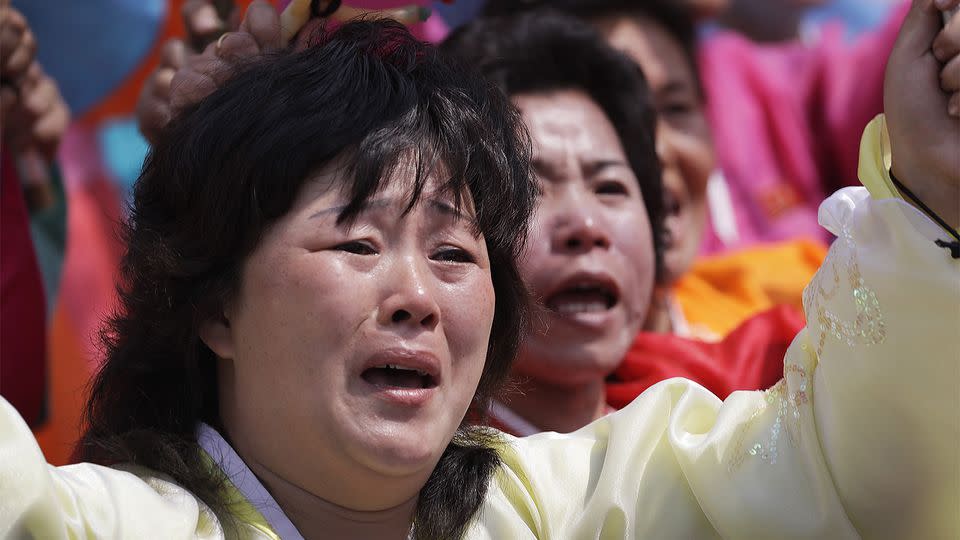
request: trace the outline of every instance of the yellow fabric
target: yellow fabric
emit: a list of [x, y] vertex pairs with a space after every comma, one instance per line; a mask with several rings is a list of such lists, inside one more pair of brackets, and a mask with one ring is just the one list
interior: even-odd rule
[[827, 248], [818, 242], [807, 240], [797, 240], [760, 246], [728, 254], [706, 257], [697, 261], [689, 272], [674, 285], [673, 294], [691, 328], [706, 328], [721, 339], [749, 318], [776, 305], [789, 304], [802, 311], [802, 291], [825, 259]]
[[[250, 527], [264, 538], [268, 538], [272, 540], [281, 540], [279, 536], [274, 533], [265, 517], [244, 497], [229, 478], [226, 478], [223, 486], [225, 498], [229, 503], [230, 511], [237, 521]], [[216, 471], [218, 467], [214, 459], [204, 452], [202, 457], [212, 471]]]
[[[864, 188], [845, 188], [828, 199], [820, 209], [821, 223], [839, 236], [803, 297], [808, 323], [785, 355], [785, 379], [767, 392], [734, 392], [724, 403], [696, 383], [676, 378], [654, 385], [624, 409], [569, 435], [546, 433], [524, 439], [504, 438], [502, 466], [475, 521], [468, 527], [467, 539], [725, 538], [732, 539], [960, 538], [960, 417], [957, 413], [957, 382], [960, 378], [960, 264], [930, 241], [939, 232], [934, 224], [899, 199], [872, 199]], [[221, 538], [225, 534], [203, 505], [181, 488], [144, 470], [129, 472], [87, 464], [56, 468], [47, 465], [29, 430], [10, 405], [0, 399], [0, 538]], [[883, 170], [867, 165], [860, 170], [869, 186]], [[261, 530], [251, 527], [241, 530], [241, 538], [265, 538]]]
[[880, 115], [867, 125], [861, 144], [858, 174], [863, 184], [875, 200], [894, 198], [900, 198], [899, 192], [894, 185], [889, 175], [891, 164], [891, 157], [889, 137], [884, 116]]

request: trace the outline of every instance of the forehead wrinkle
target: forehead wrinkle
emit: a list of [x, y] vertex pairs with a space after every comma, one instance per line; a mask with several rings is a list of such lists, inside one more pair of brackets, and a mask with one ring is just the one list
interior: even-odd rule
[[[369, 200], [364, 203], [359, 213], [364, 213], [370, 210], [382, 209], [382, 208], [390, 206], [393, 200], [389, 198], [381, 198], [379, 199]], [[338, 205], [336, 206], [327, 208], [316, 212], [308, 218], [311, 219], [327, 216], [333, 214], [339, 215], [341, 213], [349, 206], [347, 205]]]
[[541, 122], [540, 129], [536, 130], [537, 142], [537, 155], [533, 160], [534, 169], [538, 174], [543, 173], [546, 177], [554, 179], [569, 176], [572, 171], [579, 168], [578, 162], [582, 161], [581, 156], [590, 150], [591, 142], [583, 129], [571, 123]]

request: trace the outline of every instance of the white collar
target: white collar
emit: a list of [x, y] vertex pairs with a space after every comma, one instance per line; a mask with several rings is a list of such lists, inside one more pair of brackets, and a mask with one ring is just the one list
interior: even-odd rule
[[228, 442], [214, 428], [202, 422], [197, 428], [197, 440], [202, 448], [218, 465], [237, 489], [261, 514], [275, 533], [284, 540], [303, 540], [303, 536], [282, 510], [279, 505]]
[[[544, 431], [537, 427], [514, 411], [502, 403], [496, 400], [492, 400], [488, 412], [489, 416], [503, 427], [508, 433], [518, 437], [525, 437], [537, 434]], [[607, 405], [606, 405], [604, 414], [611, 414], [617, 410]]]
[[538, 428], [499, 401], [493, 400], [490, 405], [488, 413], [490, 417], [497, 421], [505, 430], [518, 437], [524, 437], [540, 433], [542, 430]]

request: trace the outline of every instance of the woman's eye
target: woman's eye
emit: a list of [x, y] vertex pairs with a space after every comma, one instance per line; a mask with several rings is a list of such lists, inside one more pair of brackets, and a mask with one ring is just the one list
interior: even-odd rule
[[676, 103], [672, 104], [669, 104], [662, 108], [661, 114], [668, 116], [675, 115], [683, 115], [689, 113], [693, 110], [693, 107], [688, 104], [684, 103]]
[[341, 243], [335, 247], [336, 250], [343, 251], [354, 254], [361, 255], [372, 255], [377, 253], [375, 249], [367, 243], [356, 241]]
[[445, 262], [468, 263], [476, 262], [474, 258], [468, 251], [458, 248], [442, 248], [436, 252], [432, 258], [437, 261]]
[[628, 191], [626, 187], [622, 182], [616, 181], [606, 181], [598, 184], [595, 188], [595, 193], [602, 195], [627, 195]]

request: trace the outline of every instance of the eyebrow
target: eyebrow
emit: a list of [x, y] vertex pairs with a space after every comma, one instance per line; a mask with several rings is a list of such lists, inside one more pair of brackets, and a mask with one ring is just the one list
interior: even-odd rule
[[[609, 168], [622, 168], [631, 169], [630, 164], [624, 160], [612, 158], [587, 161], [582, 164], [582, 170], [585, 176], [590, 177], [596, 175]], [[537, 174], [552, 179], [557, 176], [555, 168], [548, 161], [537, 158], [532, 159], [532, 166]]]
[[[428, 202], [430, 208], [442, 214], [451, 216], [457, 219], [466, 217], [471, 221], [475, 221], [474, 216], [466, 216], [454, 206], [444, 201], [437, 199], [429, 199]], [[384, 198], [369, 201], [364, 204], [360, 212], [362, 213], [372, 209], [384, 208], [389, 206], [395, 201], [392, 199]], [[333, 214], [340, 215], [349, 205], [339, 205], [318, 211], [311, 215], [308, 219], [324, 217]]]
[[686, 93], [695, 91], [695, 86], [680, 79], [672, 79], [656, 91], [656, 94], [662, 95], [667, 94], [675, 94]]
[[617, 159], [603, 159], [585, 163], [582, 168], [586, 176], [593, 176], [598, 174], [608, 168], [616, 168], [618, 167], [630, 169], [630, 165], [626, 161]]

